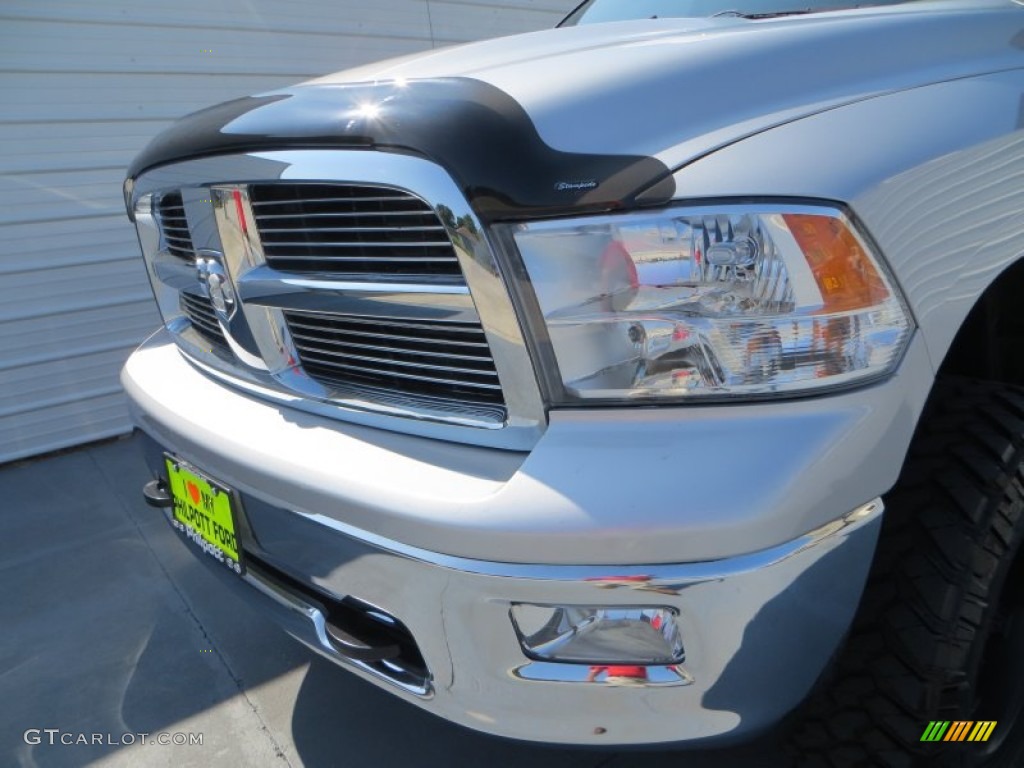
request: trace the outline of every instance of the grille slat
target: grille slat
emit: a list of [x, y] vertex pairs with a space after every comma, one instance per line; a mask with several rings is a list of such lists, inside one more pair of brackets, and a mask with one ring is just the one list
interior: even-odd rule
[[[446, 241], [419, 241], [415, 242], [397, 241], [361, 241], [357, 240], [343, 241], [315, 241], [311, 240], [298, 244], [293, 240], [263, 240], [264, 250], [282, 247], [293, 247], [300, 245], [305, 248], [352, 248], [365, 249], [370, 248], [391, 249], [396, 248], [400, 249], [407, 248], [430, 248], [437, 247], [449, 249], [451, 244]], [[458, 261], [453, 254], [448, 257], [451, 261]], [[381, 255], [373, 255], [371, 259], [379, 259]], [[317, 258], [326, 258], [318, 255]]]
[[[484, 377], [497, 379], [497, 373], [492, 370], [470, 368], [422, 362], [411, 358], [422, 356], [422, 353], [414, 353], [402, 350], [390, 350], [393, 354], [389, 357], [380, 357], [337, 350], [330, 350], [310, 344], [296, 344], [298, 351], [317, 355], [321, 357], [338, 358], [348, 361], [357, 361], [366, 362], [376, 365], [393, 366], [399, 369], [414, 368]], [[443, 355], [436, 355], [441, 358], [448, 357]], [[395, 359], [400, 357], [405, 357], [405, 359]]]
[[260, 220], [285, 222], [289, 220], [309, 218], [315, 219], [320, 218], [336, 218], [340, 219], [357, 218], [376, 218], [412, 216], [423, 217], [433, 217], [433, 212], [417, 209], [411, 210], [367, 211], [342, 212], [338, 211], [326, 212], [312, 212], [273, 214], [259, 213]]
[[187, 293], [182, 293], [182, 306], [189, 312], [190, 316], [194, 316], [201, 320], [214, 326], [218, 325], [217, 317], [209, 300], [204, 297], [195, 296]]
[[158, 219], [167, 250], [173, 255], [185, 261], [194, 261], [194, 248], [184, 211], [184, 205], [180, 192], [171, 192], [163, 195], [160, 199], [157, 206]]
[[[298, 232], [339, 233], [393, 233], [442, 232], [446, 230], [441, 226], [433, 225], [429, 226], [407, 226], [373, 227], [360, 226], [348, 227], [320, 227], [313, 230], [292, 228], [261, 228], [261, 234], [265, 235], [269, 233], [279, 234], [284, 233], [288, 234]], [[448, 240], [442, 240], [438, 245], [449, 245]]]
[[[418, 330], [437, 333], [426, 338], [414, 336], [405, 336], [393, 333], [375, 333], [359, 327], [355, 332], [363, 336], [426, 342], [431, 343], [442, 341], [449, 344], [470, 345], [488, 348], [482, 328], [470, 325], [464, 326], [437, 323], [442, 328], [436, 328], [411, 321], [404, 321], [393, 319], [336, 315], [330, 316], [329, 326], [313, 324], [303, 322], [303, 316], [292, 314], [290, 318], [290, 327], [318, 331], [329, 330], [335, 332], [344, 332], [343, 326], [348, 325], [381, 326], [382, 331], [386, 328], [406, 329], [409, 334]], [[457, 340], [446, 338], [450, 334], [471, 334], [479, 337], [481, 341], [466, 341], [464, 337]]]
[[477, 323], [430, 321], [406, 321], [396, 317], [386, 319], [330, 314], [286, 312], [285, 317], [303, 367], [310, 376], [331, 388], [371, 387], [399, 393], [473, 404], [503, 405], [504, 401], [496, 369], [482, 328]]
[[[424, 262], [429, 263], [449, 261], [447, 259], [439, 257], [385, 256], [387, 257], [376, 257], [375, 261], [386, 264], [403, 263], [419, 264]], [[348, 263], [361, 264], [365, 259], [359, 256], [327, 256], [325, 257], [319, 257], [318, 261], [328, 265], [335, 263]], [[278, 259], [282, 262], [287, 262], [291, 260], [300, 260], [305, 257], [285, 254], [279, 254]]]
[[215, 321], [207, 318], [199, 312], [194, 310], [189, 312], [190, 321], [194, 324], [201, 327], [205, 331], [219, 336], [221, 333], [219, 325]]
[[381, 376], [402, 378], [420, 382], [443, 385], [456, 385], [460, 387], [473, 387], [485, 390], [499, 390], [501, 385], [453, 378], [436, 377], [410, 373], [406, 371], [398, 371], [359, 365], [354, 363], [341, 363], [330, 360], [318, 360], [312, 358], [313, 366], [307, 364], [306, 368], [318, 366], [352, 372], [357, 375], [362, 374], [376, 378]]
[[227, 344], [219, 327], [212, 324], [205, 320], [203, 320], [196, 316], [190, 316], [190, 322], [192, 322], [193, 328], [205, 338], [210, 341], [215, 341], [220, 344], [225, 345]]
[[388, 328], [397, 328], [403, 334], [413, 334], [418, 336], [417, 341], [424, 341], [434, 344], [454, 341], [459, 342], [467, 342], [467, 335], [476, 338], [481, 346], [487, 346], [482, 328], [473, 323], [446, 323], [431, 321], [403, 321], [386, 317], [364, 317], [348, 314], [322, 314], [289, 312], [289, 328], [302, 328], [315, 332], [320, 336], [350, 332], [360, 336], [368, 334], [368, 330], [359, 326], [370, 327], [369, 333], [377, 332], [387, 338], [395, 339], [399, 336], [390, 332]]
[[[344, 340], [325, 339], [301, 333], [300, 334], [292, 324], [292, 336], [301, 341], [307, 341], [371, 349], [394, 350], [400, 347], [387, 346]], [[470, 354], [460, 351], [447, 350], [443, 352], [436, 352], [424, 349], [417, 352], [428, 356], [449, 357], [471, 360], [490, 360], [490, 355]], [[399, 341], [411, 341], [417, 344], [426, 345], [432, 343], [421, 339], [412, 339], [407, 336], [390, 337], [383, 334], [363, 334], [361, 338], [397, 339]], [[474, 352], [486, 351], [487, 344], [478, 344], [470, 342], [463, 342], [454, 345], [461, 348], [469, 348]], [[445, 346], [453, 346], [453, 342], [445, 342]]]
[[393, 188], [351, 184], [252, 184], [248, 191], [268, 266], [293, 273], [402, 276], [408, 278], [445, 276], [462, 281], [461, 268], [444, 224], [427, 202], [407, 192]]
[[185, 308], [191, 319], [195, 320], [212, 328], [219, 327], [217, 320], [210, 308], [197, 305], [191, 301], [187, 300], [184, 302]]
[[209, 299], [208, 298], [182, 292], [180, 296], [180, 308], [189, 319], [194, 329], [198, 334], [211, 343], [226, 349], [227, 343]]

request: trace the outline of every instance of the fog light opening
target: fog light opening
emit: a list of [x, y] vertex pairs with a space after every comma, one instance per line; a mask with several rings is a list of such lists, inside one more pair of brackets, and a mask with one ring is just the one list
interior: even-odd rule
[[528, 604], [514, 604], [509, 613], [524, 654], [529, 658], [540, 661], [577, 664], [632, 665], [677, 665], [686, 659], [677, 611], [673, 608], [662, 606], [544, 606]]

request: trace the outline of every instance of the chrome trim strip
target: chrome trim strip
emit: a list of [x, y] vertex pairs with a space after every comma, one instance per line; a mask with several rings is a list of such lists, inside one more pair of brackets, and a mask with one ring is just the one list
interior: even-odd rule
[[[417, 201], [421, 199], [415, 195], [396, 196], [380, 196], [345, 198], [347, 200], [353, 202], [380, 202], [403, 201]], [[337, 198], [330, 197], [328, 198], [303, 198], [300, 202], [307, 203], [332, 203], [337, 201]], [[282, 204], [281, 200], [268, 200], [254, 203], [256, 207]], [[377, 184], [384, 183], [378, 179]]]
[[266, 264], [260, 241], [256, 231], [251, 204], [247, 190], [243, 187], [220, 185], [215, 185], [209, 189], [222, 245], [228, 266], [237, 284], [249, 270], [260, 268]]
[[271, 283], [282, 283], [294, 291], [339, 291], [347, 293], [364, 294], [392, 293], [397, 294], [423, 294], [426, 301], [441, 301], [434, 297], [470, 296], [469, 287], [460, 282], [456, 284], [441, 282], [435, 284], [376, 281], [360, 281], [321, 279], [297, 276], [267, 267], [260, 267], [249, 271], [243, 275], [242, 281], [246, 286], [246, 294], [252, 296], [252, 300], [265, 297], [270, 291], [260, 291]]
[[165, 250], [159, 250], [151, 260], [151, 269], [161, 283], [178, 291], [196, 291], [198, 287], [195, 262], [187, 263], [180, 258]]
[[719, 560], [678, 564], [665, 564], [598, 566], [543, 565], [489, 562], [442, 554], [407, 545], [357, 528], [325, 515], [293, 510], [297, 515], [355, 540], [400, 557], [467, 574], [526, 580], [573, 582], [603, 589], [625, 588], [658, 594], [676, 595], [689, 586], [697, 583], [721, 580], [773, 566], [835, 538], [844, 538], [882, 515], [885, 503], [877, 497], [836, 520], [809, 532], [798, 538], [765, 550]]
[[[526, 682], [573, 683], [595, 685], [594, 681], [589, 677], [591, 666], [586, 664], [543, 662], [533, 661], [517, 667], [510, 672], [513, 676]], [[599, 684], [608, 687], [627, 687], [631, 689], [645, 689], [692, 685], [695, 679], [682, 663], [673, 665], [636, 665], [645, 667], [647, 678], [633, 682], [624, 682], [605, 681]]]
[[446, 283], [424, 284], [377, 282], [373, 283], [300, 277], [264, 266], [250, 270], [239, 278], [238, 287], [243, 303], [266, 306], [279, 309], [329, 313], [366, 315], [371, 317], [444, 320], [477, 323], [479, 319], [467, 285]]

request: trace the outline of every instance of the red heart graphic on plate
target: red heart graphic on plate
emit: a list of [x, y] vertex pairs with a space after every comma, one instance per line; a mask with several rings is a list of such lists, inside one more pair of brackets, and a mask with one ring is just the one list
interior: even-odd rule
[[193, 483], [190, 480], [187, 484], [187, 489], [190, 496], [194, 504], [198, 505], [200, 498], [200, 491], [198, 487]]

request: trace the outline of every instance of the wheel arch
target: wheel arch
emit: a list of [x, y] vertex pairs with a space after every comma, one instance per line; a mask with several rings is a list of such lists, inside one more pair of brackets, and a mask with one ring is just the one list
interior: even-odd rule
[[1024, 256], [1006, 266], [980, 295], [968, 313], [941, 361], [937, 361], [937, 375], [956, 375], [1020, 386], [1024, 386], [1024, 280]]

